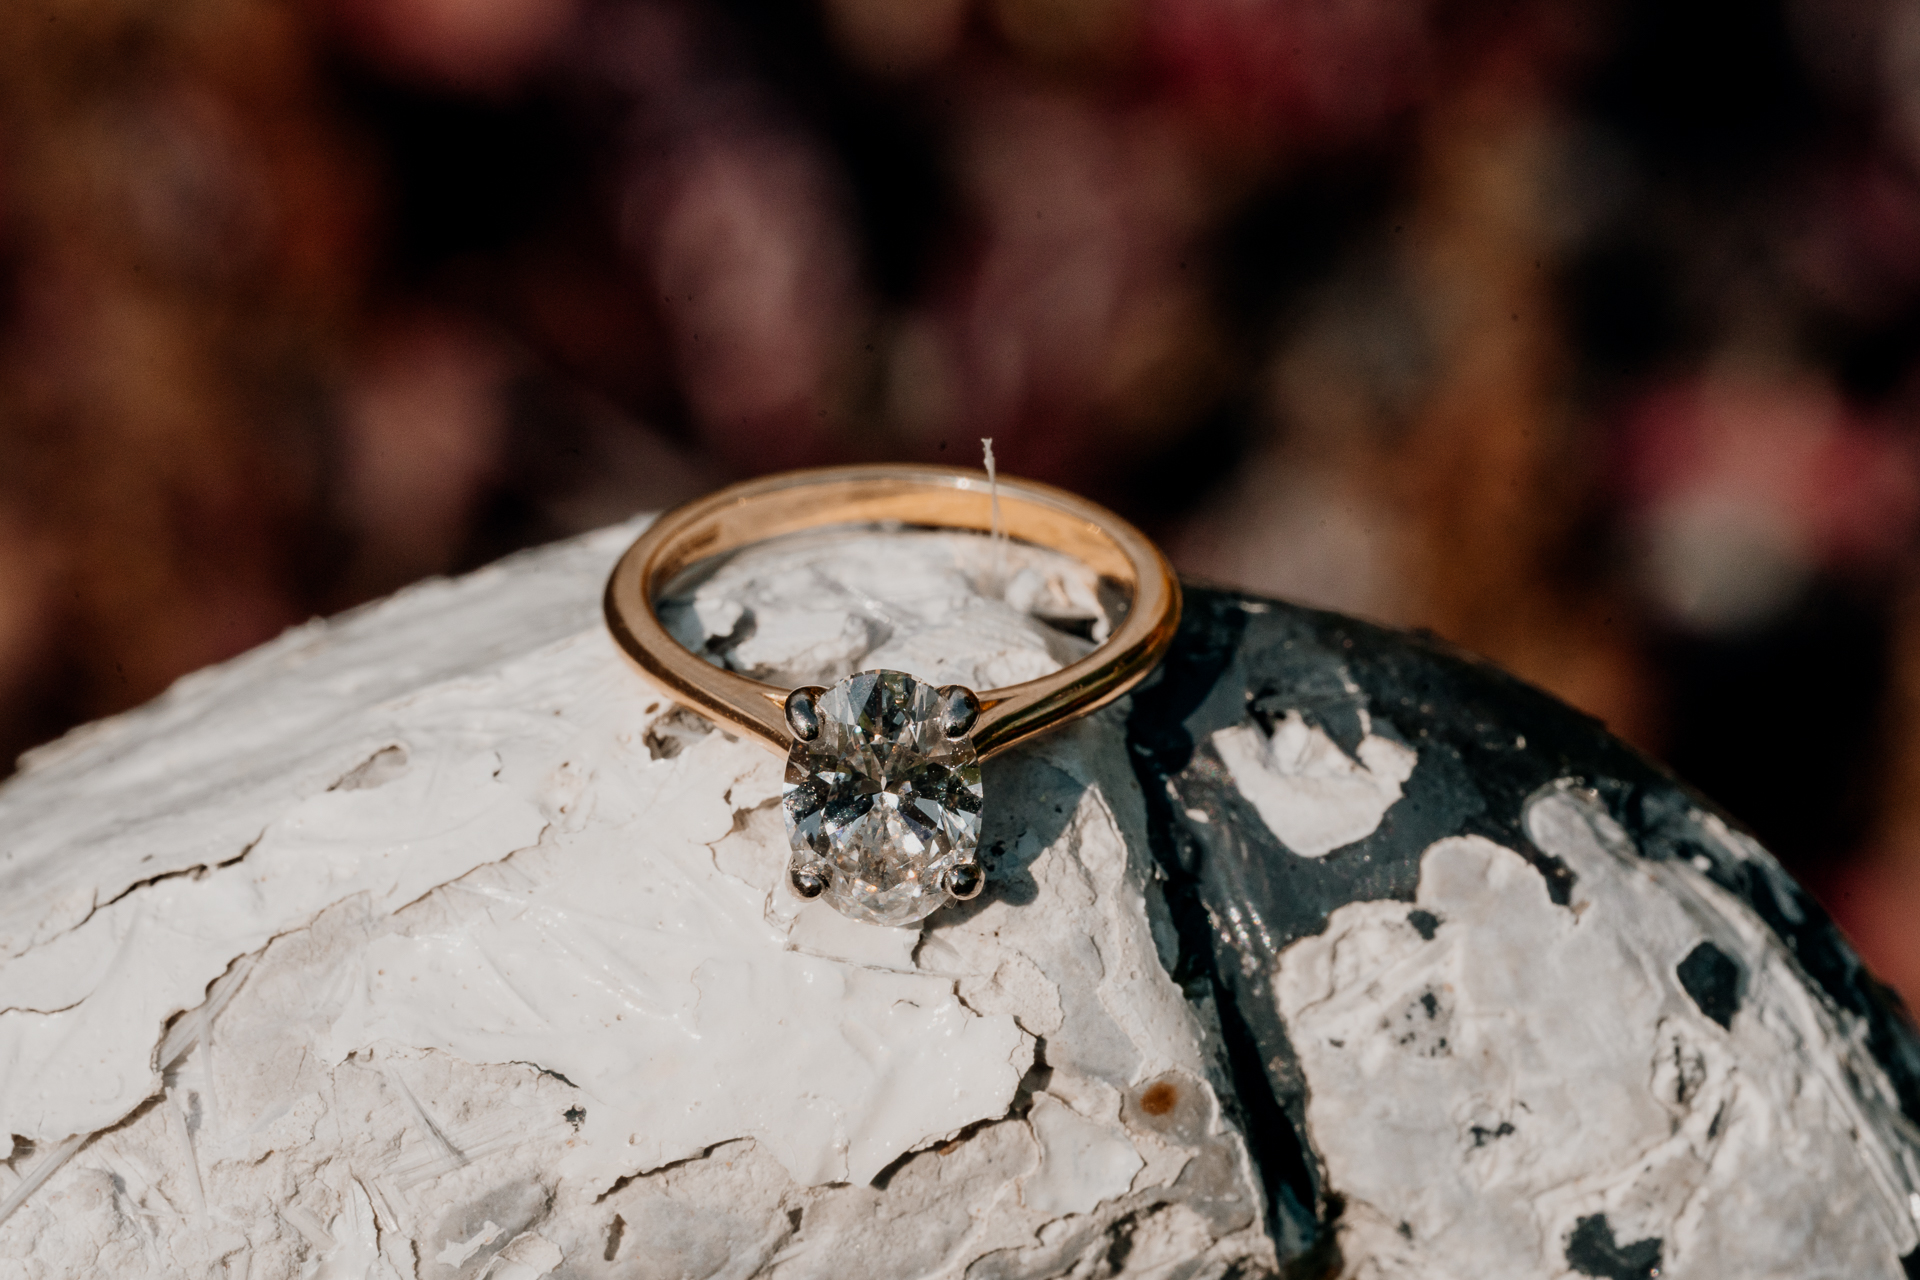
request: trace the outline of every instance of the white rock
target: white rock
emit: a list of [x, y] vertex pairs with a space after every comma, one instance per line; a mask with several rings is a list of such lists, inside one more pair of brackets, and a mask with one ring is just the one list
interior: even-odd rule
[[[1, 794], [0, 1118], [23, 1142], [7, 1164], [16, 1180], [80, 1150], [31, 1193], [0, 1229], [0, 1278], [145, 1275], [534, 1280], [538, 1277], [1048, 1275], [1096, 1265], [1130, 1231], [1129, 1274], [1193, 1262], [1197, 1276], [1271, 1263], [1256, 1181], [1217, 1101], [1213, 1031], [1168, 978], [1154, 942], [1157, 913], [1136, 781], [1112, 726], [1081, 724], [990, 770], [988, 804], [1007, 806], [1006, 891], [936, 916], [925, 931], [858, 927], [785, 894], [778, 758], [672, 707], [617, 654], [598, 618], [603, 576], [636, 529], [625, 526], [306, 627], [38, 753]], [[1098, 598], [1084, 570], [1025, 552], [1000, 565], [975, 539], [900, 533], [818, 538], [734, 558], [688, 604], [698, 644], [724, 633], [727, 660], [822, 679], [819, 663], [895, 664], [924, 678], [993, 684], [1055, 667], [1085, 644], [1027, 614], [1087, 618]], [[810, 586], [859, 621], [860, 645], [832, 644], [794, 575], [803, 563]], [[1098, 1129], [1087, 1170], [1059, 1171], [1067, 1116]], [[1149, 1116], [1135, 1102], [1149, 1086], [1180, 1101]], [[1064, 1187], [1035, 1208], [1021, 1187]], [[1021, 608], [992, 594], [997, 573]]]
[[[1689, 864], [1641, 860], [1594, 798], [1568, 784], [1532, 802], [1527, 834], [1575, 874], [1573, 902], [1556, 907], [1540, 873], [1518, 854], [1480, 837], [1445, 838], [1424, 853], [1417, 903], [1363, 902], [1337, 908], [1323, 934], [1296, 942], [1283, 953], [1273, 984], [1309, 1086], [1308, 1119], [1331, 1182], [1346, 1198], [1341, 1249], [1369, 1277], [1476, 1280], [1565, 1275], [1568, 1243], [1583, 1221], [1603, 1216], [1614, 1245], [1660, 1240], [1662, 1275], [1802, 1278], [1876, 1275], [1915, 1246], [1914, 1220], [1893, 1171], [1901, 1155], [1879, 1135], [1900, 1131], [1891, 1085], [1863, 1048], [1849, 1043], [1772, 933], [1749, 910]], [[1743, 966], [1746, 986], [1728, 1027], [1708, 1018], [1675, 978], [1676, 966], [1707, 941]], [[1851, 1075], [1881, 1110], [1870, 1121], [1845, 1077]], [[1845, 1233], [1817, 1229], [1821, 1221], [1854, 1223]]]

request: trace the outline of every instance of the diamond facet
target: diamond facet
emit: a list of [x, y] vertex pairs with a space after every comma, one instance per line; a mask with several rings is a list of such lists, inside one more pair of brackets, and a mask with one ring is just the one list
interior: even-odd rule
[[788, 758], [783, 804], [795, 863], [826, 878], [824, 899], [848, 916], [883, 925], [912, 924], [948, 901], [947, 872], [972, 860], [978, 839], [982, 797], [979, 765], [969, 738], [947, 736], [949, 703], [936, 688], [898, 671], [867, 671], [840, 681], [813, 700], [819, 731], [810, 741], [796, 741]]

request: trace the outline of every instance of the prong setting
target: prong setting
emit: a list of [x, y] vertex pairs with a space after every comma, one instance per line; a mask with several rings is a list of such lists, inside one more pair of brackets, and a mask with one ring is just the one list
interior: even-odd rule
[[803, 900], [811, 901], [820, 897], [827, 887], [827, 881], [822, 868], [810, 865], [796, 865], [789, 868], [789, 880], [790, 886], [795, 895]]
[[827, 691], [822, 686], [810, 685], [796, 688], [789, 693], [784, 706], [785, 717], [789, 728], [797, 740], [803, 742], [813, 742], [818, 736], [821, 729], [816, 700]]
[[941, 703], [941, 725], [948, 739], [957, 740], [969, 733], [977, 721], [982, 709], [979, 699], [970, 689], [958, 684], [951, 684], [940, 688], [937, 693]]
[[963, 901], [974, 899], [982, 892], [986, 879], [984, 870], [977, 861], [957, 863], [947, 870], [943, 878], [943, 887], [952, 898]]

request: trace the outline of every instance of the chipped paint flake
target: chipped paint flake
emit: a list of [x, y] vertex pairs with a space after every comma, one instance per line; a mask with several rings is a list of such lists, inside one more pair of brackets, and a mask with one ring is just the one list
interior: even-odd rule
[[1046, 1093], [1036, 1097], [1028, 1119], [1041, 1149], [1039, 1168], [1022, 1182], [1021, 1199], [1028, 1208], [1050, 1215], [1084, 1214], [1130, 1189], [1134, 1176], [1145, 1164], [1123, 1128], [1116, 1123], [1102, 1123], [1083, 1117], [1063, 1102]]
[[1320, 857], [1373, 834], [1417, 765], [1417, 752], [1404, 744], [1368, 731], [1350, 757], [1318, 725], [1309, 725], [1298, 711], [1291, 711], [1275, 724], [1271, 736], [1249, 722], [1216, 731], [1210, 740], [1243, 795], [1254, 805], [1264, 822], [1289, 850], [1306, 857]]

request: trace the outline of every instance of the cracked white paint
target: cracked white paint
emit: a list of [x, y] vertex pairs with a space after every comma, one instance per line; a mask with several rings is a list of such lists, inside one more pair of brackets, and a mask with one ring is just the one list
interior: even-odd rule
[[[1570, 1275], [1567, 1243], [1581, 1220], [1603, 1215], [1615, 1244], [1660, 1240], [1662, 1276], [1897, 1279], [1917, 1237], [1906, 1199], [1913, 1174], [1883, 1135], [1900, 1131], [1890, 1084], [1753, 913], [1688, 864], [1642, 861], [1594, 798], [1566, 785], [1536, 798], [1527, 815], [1528, 836], [1575, 873], [1571, 903], [1555, 906], [1541, 874], [1520, 855], [1480, 837], [1442, 839], [1425, 851], [1416, 905], [1375, 901], [1339, 907], [1322, 934], [1296, 942], [1281, 955], [1273, 987], [1307, 1080], [1309, 1122], [1331, 1186], [1345, 1198], [1341, 1243], [1355, 1276], [1430, 1280]], [[1745, 966], [1745, 993], [1728, 1029], [1705, 1016], [1676, 978], [1676, 966], [1704, 940]]]
[[1115, 1121], [1102, 1122], [1084, 1117], [1048, 1093], [1038, 1096], [1028, 1118], [1041, 1150], [1038, 1169], [1022, 1181], [1021, 1200], [1028, 1208], [1052, 1215], [1086, 1214], [1096, 1209], [1100, 1203], [1126, 1193], [1144, 1162], [1123, 1127]]
[[[679, 713], [620, 658], [598, 622], [599, 590], [632, 526], [520, 558], [298, 631], [41, 752], [0, 794], [0, 818], [13, 838], [0, 864], [0, 1118], [26, 1139], [7, 1166], [29, 1173], [70, 1134], [101, 1131], [0, 1227], [0, 1280], [153, 1274], [449, 1280], [754, 1275], [1051, 1274], [1105, 1258], [1115, 1229], [1133, 1231], [1130, 1272], [1201, 1260], [1200, 1276], [1271, 1256], [1245, 1151], [1215, 1102], [1213, 1035], [1164, 972], [1137, 786], [1113, 726], [1068, 728], [996, 775], [1014, 812], [1008, 866], [1029, 888], [936, 917], [925, 931], [861, 927], [784, 892], [778, 758]], [[791, 545], [739, 557], [703, 586], [691, 613], [769, 667], [891, 661], [924, 677], [976, 682], [1052, 668], [1085, 643], [1026, 614], [1072, 619], [1097, 604], [1086, 572], [1058, 558], [1017, 550], [1004, 599], [980, 591], [990, 562], [977, 540], [897, 533], [815, 538], [813, 580], [859, 617], [872, 653], [822, 649], [813, 619], [789, 619]], [[1033, 1108], [1109, 1117], [1098, 1198], [1082, 1213], [1022, 1205], [1045, 1145], [1012, 1106], [1041, 1034], [1051, 1070]], [[1150, 1079], [1178, 1080], [1179, 1124], [1124, 1121], [1124, 1104]]]
[[514, 1238], [493, 1258], [479, 1280], [540, 1280], [562, 1264], [564, 1256], [560, 1249], [536, 1233], [526, 1232]]
[[1243, 722], [1215, 732], [1210, 740], [1242, 794], [1252, 803], [1269, 829], [1290, 850], [1305, 857], [1319, 857], [1371, 835], [1401, 793], [1417, 762], [1417, 753], [1407, 745], [1367, 731], [1351, 758], [1318, 725], [1309, 725], [1298, 711], [1289, 711], [1268, 736], [1255, 724]]
[[[578, 1084], [590, 1097], [582, 1151], [562, 1164], [596, 1178], [685, 1158], [740, 1135], [758, 1138], [803, 1184], [869, 1180], [903, 1150], [1004, 1110], [1031, 1055], [1031, 1042], [1009, 1018], [980, 1018], [961, 1006], [949, 981], [852, 965], [787, 948], [784, 928], [764, 916], [772, 875], [750, 893], [715, 884], [712, 850], [698, 839], [665, 839], [648, 790], [685, 791], [690, 777], [765, 774], [778, 760], [758, 747], [714, 735], [676, 758], [650, 788], [637, 785], [646, 773], [603, 775], [594, 787], [591, 833], [560, 838], [493, 874], [468, 877], [455, 892], [475, 899], [472, 907], [375, 940], [340, 979], [350, 992], [322, 1044], [330, 1062], [380, 1040], [444, 1050], [474, 1062], [536, 1062]], [[708, 840], [724, 839], [734, 814], [715, 795]]]
[[555, 722], [528, 717], [531, 724], [495, 725], [508, 745], [499, 753], [481, 746], [492, 736], [478, 723], [449, 735], [464, 740], [440, 757], [427, 742], [436, 729], [425, 717], [409, 717], [404, 730], [428, 764], [379, 791], [330, 791], [306, 798], [273, 823], [245, 857], [196, 877], [166, 878], [94, 912], [83, 924], [38, 945], [0, 971], [0, 1123], [15, 1133], [47, 1138], [102, 1127], [115, 1121], [152, 1086], [151, 1037], [172, 1013], [199, 1004], [207, 985], [237, 956], [254, 951], [280, 932], [308, 923], [318, 907], [364, 893], [372, 911], [390, 911], [485, 862], [535, 844], [559, 798], [544, 785], [515, 788], [523, 764]]

